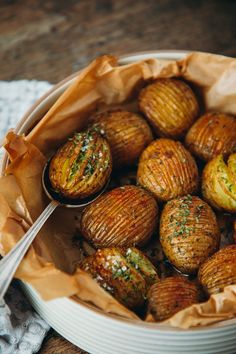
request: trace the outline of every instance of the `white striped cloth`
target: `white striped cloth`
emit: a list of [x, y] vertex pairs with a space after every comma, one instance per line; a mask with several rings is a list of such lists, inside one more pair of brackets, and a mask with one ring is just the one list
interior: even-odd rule
[[[5, 301], [0, 302], [0, 354], [30, 354], [38, 352], [41, 346], [43, 340], [46, 334], [49, 329], [49, 325], [35, 313], [22, 292], [19, 290], [19, 286], [13, 283], [5, 296]], [[0, 81], [0, 140], [1, 142], [5, 134], [10, 128], [14, 128], [17, 122], [37, 99], [50, 89], [51, 85], [47, 82], [34, 80], [30, 81], [26, 80], [20, 80], [18, 81]]]

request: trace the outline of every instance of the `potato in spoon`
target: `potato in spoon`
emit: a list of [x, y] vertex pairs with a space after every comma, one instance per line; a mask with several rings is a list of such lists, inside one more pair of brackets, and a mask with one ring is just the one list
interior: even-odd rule
[[94, 130], [90, 129], [79, 133], [75, 133], [73, 137], [68, 140], [62, 147], [60, 147], [52, 159], [50, 163], [49, 175], [52, 186], [58, 193], [67, 198], [85, 198], [101, 190], [102, 188], [108, 180], [112, 169], [112, 160], [109, 146], [106, 140]]

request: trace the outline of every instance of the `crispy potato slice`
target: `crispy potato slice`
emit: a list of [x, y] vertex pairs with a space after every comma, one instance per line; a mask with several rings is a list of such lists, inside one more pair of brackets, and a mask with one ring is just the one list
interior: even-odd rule
[[152, 314], [153, 318], [157, 321], [162, 321], [167, 319], [172, 316], [176, 313], [194, 304], [199, 302], [199, 290], [197, 286], [193, 283], [189, 281], [185, 278], [178, 276], [173, 276], [160, 280], [152, 285], [148, 293], [148, 312]]
[[180, 271], [187, 274], [196, 273], [200, 265], [211, 255], [218, 250], [220, 241], [220, 232], [215, 215], [210, 206], [198, 197], [188, 195], [190, 196], [181, 197], [168, 202], [165, 206], [162, 213], [160, 223], [160, 241], [165, 254], [171, 263], [173, 265]]
[[139, 105], [141, 112], [143, 112], [147, 119], [153, 127], [156, 133], [160, 136], [174, 138], [182, 138], [198, 116], [199, 107], [197, 100], [191, 88], [183, 81], [175, 79], [159, 79], [149, 85], [141, 91], [139, 98]]
[[116, 169], [131, 165], [137, 161], [140, 155], [149, 143], [154, 139], [150, 128], [146, 121], [139, 115], [135, 113], [121, 110], [117, 110], [115, 111], [110, 111], [101, 113], [94, 117], [94, 126], [107, 140], [110, 146], [113, 160], [113, 165]]
[[139, 184], [154, 194], [157, 199], [161, 201], [167, 201], [182, 195], [191, 194], [197, 190], [198, 184], [198, 170], [194, 159], [181, 143], [170, 139], [166, 139], [162, 138], [154, 141], [145, 149], [141, 156], [138, 167], [137, 180]]
[[210, 112], [212, 113], [207, 113], [200, 117], [193, 125], [188, 132], [186, 136], [185, 141], [187, 148], [195, 155], [205, 161], [209, 161], [210, 160], [219, 154], [227, 155], [235, 151], [236, 145], [236, 118], [231, 115], [223, 113], [215, 112]]
[[202, 192], [204, 197], [213, 207], [233, 213], [236, 212], [236, 153], [230, 155], [226, 164], [223, 155], [219, 155], [210, 161], [208, 163], [205, 167], [203, 172], [202, 181]]
[[101, 190], [102, 188], [108, 180], [112, 169], [112, 161], [110, 149], [107, 141], [96, 132], [90, 129], [83, 132], [77, 133], [64, 144], [55, 154], [50, 163], [49, 175], [52, 186], [57, 192], [66, 197], [73, 198], [85, 198]]
[[221, 292], [227, 285], [236, 284], [236, 245], [230, 245], [220, 250], [202, 264], [199, 270], [198, 277], [199, 281], [209, 294], [215, 294]]
[[95, 254], [85, 259], [82, 268], [86, 271], [91, 274], [94, 279], [106, 290], [112, 294], [115, 298], [129, 308], [136, 308], [142, 306], [145, 300], [148, 289], [158, 278], [158, 276], [155, 268], [147, 258], [137, 249], [133, 247], [129, 248], [106, 248], [98, 250]]
[[108, 192], [86, 207], [83, 213], [81, 221], [81, 229], [83, 236], [97, 248], [120, 246], [143, 245], [148, 241], [155, 229], [157, 223], [158, 209], [157, 203], [151, 194], [139, 187], [131, 185], [116, 188]]

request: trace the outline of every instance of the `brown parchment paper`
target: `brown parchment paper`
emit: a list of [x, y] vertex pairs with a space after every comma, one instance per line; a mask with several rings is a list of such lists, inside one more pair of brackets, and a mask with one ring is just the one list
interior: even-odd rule
[[[135, 98], [139, 89], [147, 82], [159, 77], [181, 77], [191, 82], [196, 89], [207, 110], [219, 110], [236, 115], [236, 59], [204, 53], [192, 53], [180, 61], [170, 61], [151, 59], [123, 66], [118, 66], [116, 58], [109, 56], [104, 56], [97, 59], [81, 72], [73, 83], [61, 96], [48, 112], [26, 137], [17, 135], [11, 131], [5, 138], [5, 146], [10, 158], [10, 163], [5, 171], [5, 175], [0, 178], [0, 254], [5, 255], [24, 234], [48, 202], [43, 193], [41, 183], [41, 174], [47, 156], [74, 132], [83, 129], [88, 123], [92, 115], [99, 110], [121, 105], [129, 106], [136, 110]], [[16, 272], [16, 277], [31, 284], [41, 295], [46, 300], [64, 296], [76, 296], [85, 301], [92, 303], [106, 312], [137, 320], [137, 316], [120, 304], [83, 271], [77, 268], [83, 256], [74, 238], [76, 221], [79, 217], [78, 211], [59, 208], [50, 218], [39, 234]], [[182, 311], [163, 323], [174, 327], [187, 328], [205, 325], [232, 318], [236, 316], [236, 284], [226, 288], [222, 293], [212, 296], [207, 302], [195, 305]], [[152, 321], [151, 315], [147, 317], [147, 321]]]

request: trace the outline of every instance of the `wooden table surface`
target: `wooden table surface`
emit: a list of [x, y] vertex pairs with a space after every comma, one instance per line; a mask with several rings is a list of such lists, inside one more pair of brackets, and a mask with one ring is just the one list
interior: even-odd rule
[[[79, 0], [46, 0], [42, 1], [28, 0], [0, 0], [0, 80], [29, 79], [45, 80], [55, 83], [86, 65], [97, 56], [104, 54], [112, 54], [119, 55], [139, 51], [162, 49], [181, 49], [207, 51], [236, 57], [236, 28], [235, 23], [236, 1], [232, 0], [181, 0]], [[85, 353], [61, 337], [52, 329], [43, 344], [40, 354], [74, 354]]]

